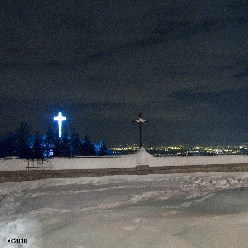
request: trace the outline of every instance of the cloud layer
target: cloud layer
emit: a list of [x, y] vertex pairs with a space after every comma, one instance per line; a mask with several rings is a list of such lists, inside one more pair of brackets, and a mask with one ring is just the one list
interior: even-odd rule
[[[247, 125], [246, 110], [247, 103], [248, 49], [248, 6], [247, 1], [179, 1], [175, 2], [165, 1], [129, 1], [124, 2], [104, 1], [43, 1], [39, 2], [27, 1], [22, 4], [12, 1], [3, 4], [1, 32], [3, 36], [1, 48], [2, 59], [0, 60], [2, 101], [0, 110], [6, 118], [0, 121], [1, 134], [9, 128], [14, 128], [22, 121], [30, 121], [34, 129], [45, 130], [53, 115], [60, 111], [65, 112], [71, 122], [67, 127], [76, 126], [83, 136], [87, 131], [94, 140], [103, 137], [111, 143], [135, 142], [135, 128], [129, 123], [141, 110], [150, 121], [146, 143], [200, 142], [245, 142], [247, 138], [245, 126]], [[208, 134], [210, 126], [213, 126], [212, 136]]]

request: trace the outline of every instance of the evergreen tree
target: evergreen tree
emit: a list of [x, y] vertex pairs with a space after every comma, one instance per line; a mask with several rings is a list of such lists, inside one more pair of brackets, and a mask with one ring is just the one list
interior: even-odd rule
[[71, 155], [70, 139], [68, 135], [67, 134], [66, 130], [65, 129], [64, 134], [61, 140], [60, 145], [60, 155], [63, 157], [70, 157]]
[[3, 158], [6, 156], [5, 145], [5, 140], [6, 139], [0, 138], [0, 157]]
[[107, 150], [108, 152], [108, 148], [107, 148], [103, 139], [100, 140], [100, 145], [99, 154], [97, 155], [102, 156], [107, 155], [108, 154]]
[[80, 148], [82, 147], [82, 143], [78, 133], [74, 131], [76, 130], [74, 129], [73, 129], [71, 137], [71, 156], [77, 156], [81, 155], [80, 150], [81, 150]]
[[21, 158], [29, 158], [31, 154], [31, 151], [29, 143], [30, 133], [30, 128], [27, 123], [24, 123], [22, 122], [19, 128], [18, 128], [16, 132], [17, 144], [17, 155]]
[[46, 133], [46, 137], [44, 141], [41, 135], [37, 132], [36, 136], [31, 136], [29, 127], [27, 123], [22, 122], [20, 126], [16, 129], [16, 133], [9, 133], [6, 138], [0, 138], [0, 157], [13, 156], [17, 156], [21, 158], [39, 158], [55, 156], [60, 157], [81, 156], [93, 156], [97, 155], [102, 156], [108, 154], [108, 149], [102, 139], [99, 146], [94, 145], [90, 140], [88, 136], [86, 135], [83, 141], [80, 138], [78, 133], [73, 129], [71, 137], [68, 136], [66, 130], [64, 130], [62, 139], [60, 138], [54, 133], [51, 125], [50, 124]]
[[81, 153], [84, 156], [92, 156], [96, 155], [95, 152], [95, 148], [93, 144], [90, 140], [88, 136], [85, 136], [85, 138], [82, 144]]
[[1, 149], [0, 147], [1, 153], [1, 157], [13, 156], [17, 156], [17, 140], [16, 135], [12, 132], [10, 132], [7, 137], [8, 138], [3, 138], [1, 142]]
[[54, 138], [54, 143], [53, 156], [57, 157], [61, 157], [62, 156], [61, 151], [61, 140], [58, 135]]
[[51, 155], [51, 151], [55, 150], [54, 149], [55, 137], [54, 132], [51, 125], [49, 125], [48, 130], [46, 133], [45, 146], [45, 155], [46, 157], [50, 157]]
[[37, 132], [35, 139], [34, 145], [33, 148], [33, 158], [44, 158], [44, 150], [43, 145], [42, 136]]

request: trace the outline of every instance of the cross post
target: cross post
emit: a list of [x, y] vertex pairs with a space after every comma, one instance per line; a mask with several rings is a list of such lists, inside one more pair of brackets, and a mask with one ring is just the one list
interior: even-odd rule
[[139, 118], [137, 120], [133, 120], [134, 123], [138, 123], [139, 125], [139, 131], [140, 141], [139, 148], [142, 148], [143, 146], [143, 137], [142, 128], [142, 124], [146, 123], [144, 122], [148, 122], [148, 121], [143, 119], [142, 117], [142, 113], [139, 113]]
[[53, 118], [55, 119], [53, 120], [58, 121], [59, 131], [59, 139], [61, 137], [62, 131], [62, 121], [66, 120], [66, 117], [62, 116], [61, 112], [59, 112], [58, 116]]

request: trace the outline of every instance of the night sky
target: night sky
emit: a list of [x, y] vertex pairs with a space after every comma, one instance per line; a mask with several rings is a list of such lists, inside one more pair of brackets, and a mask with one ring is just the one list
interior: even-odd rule
[[0, 135], [5, 136], [7, 132], [15, 130], [23, 122], [27, 122], [34, 133], [39, 132], [45, 134], [50, 123], [56, 128], [56, 122], [52, 119], [60, 110], [67, 118], [64, 124], [70, 134], [72, 128], [79, 132], [81, 137], [88, 135], [92, 141], [97, 142], [103, 137], [107, 145], [138, 143], [138, 125], [131, 122], [142, 112], [144, 118], [150, 121], [144, 125], [144, 145], [191, 144], [195, 145], [228, 144], [248, 143], [248, 0], [200, 0], [178, 0], [173, 1], [135, 0], [118, 1], [110, 0], [79, 0], [49, 1], [7, 0], [0, 3], [1, 24], [0, 29], [0, 55], [0, 90], [1, 94], [0, 111]]

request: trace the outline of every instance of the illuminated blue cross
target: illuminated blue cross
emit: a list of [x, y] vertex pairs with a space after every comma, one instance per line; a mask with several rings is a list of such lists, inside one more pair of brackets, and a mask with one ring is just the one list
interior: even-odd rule
[[59, 137], [61, 137], [61, 136], [62, 130], [61, 132], [62, 126], [62, 121], [66, 120], [66, 117], [62, 116], [61, 112], [60, 111], [57, 117], [54, 117], [54, 120], [58, 121], [59, 131]]

